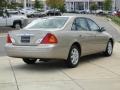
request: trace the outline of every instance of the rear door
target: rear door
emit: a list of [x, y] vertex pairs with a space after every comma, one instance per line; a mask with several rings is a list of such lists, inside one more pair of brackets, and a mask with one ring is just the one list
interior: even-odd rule
[[7, 21], [7, 24], [6, 22], [7, 26], [13, 26], [13, 23], [15, 19], [14, 15], [11, 15], [6, 17]]
[[82, 51], [82, 55], [86, 55], [94, 53], [94, 45], [95, 47], [94, 43], [95, 37], [95, 33], [90, 32], [86, 19], [87, 18], [83, 18], [79, 17], [78, 19], [77, 17], [73, 23], [72, 29], [77, 32], [78, 35], [79, 33], [78, 40], [81, 46]]

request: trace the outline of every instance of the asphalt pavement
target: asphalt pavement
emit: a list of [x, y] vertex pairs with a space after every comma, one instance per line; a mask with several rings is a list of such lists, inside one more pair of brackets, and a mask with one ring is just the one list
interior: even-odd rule
[[78, 66], [78, 67], [70, 69], [66, 67], [65, 66], [64, 62], [57, 60], [59, 61], [43, 62], [37, 62], [36, 64], [32, 65], [28, 65], [23, 62], [22, 59], [15, 58], [11, 58], [6, 56], [2, 57], [0, 57], [0, 90], [62, 90], [60, 89], [65, 90], [120, 90], [120, 47], [120, 43], [116, 43], [114, 49], [113, 55], [110, 57], [105, 57], [101, 54], [92, 55], [81, 58], [81, 60]]

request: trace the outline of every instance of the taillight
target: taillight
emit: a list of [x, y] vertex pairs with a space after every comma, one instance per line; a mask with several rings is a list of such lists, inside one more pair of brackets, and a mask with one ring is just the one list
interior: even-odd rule
[[12, 43], [12, 41], [10, 35], [8, 33], [7, 38], [7, 43]]
[[41, 43], [42, 44], [56, 44], [58, 42], [56, 36], [50, 33], [48, 33], [43, 39]]

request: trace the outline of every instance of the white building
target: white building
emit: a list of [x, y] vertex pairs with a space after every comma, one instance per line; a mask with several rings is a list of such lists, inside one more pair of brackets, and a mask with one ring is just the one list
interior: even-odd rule
[[67, 6], [65, 6], [67, 11], [69, 12], [79, 10], [89, 10], [90, 8], [90, 4], [92, 3], [96, 3], [98, 8], [98, 9], [102, 9], [103, 7], [103, 1], [105, 0], [65, 0], [65, 5]]
[[[6, 0], [10, 3], [12, 2], [24, 4], [24, 0]], [[31, 6], [33, 3], [32, 4], [33, 0], [26, 0], [26, 4], [27, 6]]]
[[120, 10], [120, 0], [113, 0], [114, 4], [115, 5], [113, 5], [116, 10]]
[[[99, 9], [103, 9], [103, 4], [104, 0], [65, 0], [65, 7], [68, 12], [71, 12], [77, 10], [89, 10], [90, 9], [90, 5], [93, 3], [96, 3], [98, 8]], [[113, 0], [113, 2], [112, 6], [113, 10], [118, 10], [119, 9], [120, 11], [120, 0]], [[36, 0], [26, 0], [27, 4], [27, 6], [33, 6], [35, 1]], [[24, 3], [24, 0], [6, 0], [9, 2], [13, 1], [16, 2], [20, 3]], [[45, 9], [47, 9], [48, 8], [46, 4], [46, 0], [39, 0], [43, 2], [44, 8]]]
[[10, 3], [13, 2], [21, 3], [25, 0], [5, 0]]

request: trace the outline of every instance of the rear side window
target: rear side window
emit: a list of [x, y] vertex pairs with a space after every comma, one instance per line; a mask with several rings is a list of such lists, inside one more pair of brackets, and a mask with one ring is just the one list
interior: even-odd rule
[[81, 18], [76, 18], [73, 23], [72, 28], [72, 30], [81, 31], [85, 31], [89, 30], [88, 27], [86, 20], [87, 19]]

